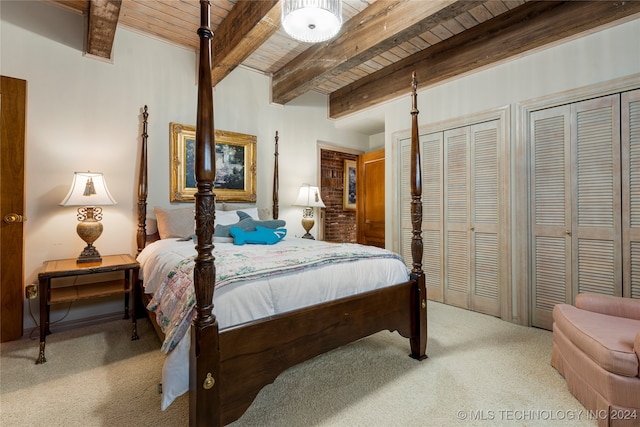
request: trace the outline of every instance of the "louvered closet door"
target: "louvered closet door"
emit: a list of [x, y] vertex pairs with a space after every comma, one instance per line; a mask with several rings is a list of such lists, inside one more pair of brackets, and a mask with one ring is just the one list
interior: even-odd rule
[[551, 329], [553, 305], [560, 303], [573, 303], [575, 295], [580, 292], [593, 292], [619, 296], [622, 291], [622, 265], [620, 145], [620, 120], [619, 95], [605, 97], [531, 113], [530, 123], [531, 157], [532, 254], [532, 277], [533, 289], [532, 325]]
[[577, 293], [588, 292], [616, 295], [622, 295], [622, 263], [620, 145], [620, 98], [618, 94], [577, 103], [572, 106], [572, 115], [575, 125], [571, 138], [572, 156], [572, 185], [573, 191], [572, 226], [572, 298], [566, 302], [572, 302]]
[[[442, 237], [442, 151], [443, 137], [442, 132], [432, 134], [420, 135], [420, 139], [422, 170], [423, 234], [423, 263], [428, 299], [443, 302]], [[402, 254], [409, 267], [411, 262], [411, 247], [412, 229], [410, 205], [411, 201], [410, 184], [410, 139], [400, 141], [401, 151], [401, 208]]]
[[469, 270], [470, 274], [470, 302], [472, 310], [500, 317], [500, 291], [499, 287], [500, 267], [499, 243], [500, 205], [498, 184], [500, 180], [498, 164], [499, 134], [497, 120], [472, 126], [470, 130], [471, 141], [470, 176], [470, 210], [471, 221]]
[[632, 92], [622, 94], [622, 109], [621, 113], [622, 135], [622, 182], [623, 204], [622, 208], [623, 214], [623, 295], [627, 297], [640, 298], [640, 89]]
[[[427, 290], [429, 299], [497, 316], [501, 316], [501, 271], [502, 259], [509, 259], [509, 247], [501, 247], [500, 242], [502, 220], [500, 216], [501, 208], [500, 183], [506, 179], [501, 176], [498, 159], [501, 146], [500, 120], [487, 122], [420, 136], [422, 163], [423, 193], [423, 234], [424, 248], [423, 267], [426, 273]], [[402, 255], [409, 264], [411, 257], [411, 229], [409, 180], [410, 140], [402, 140], [400, 144], [400, 174]]]
[[570, 174], [571, 168], [570, 145], [570, 105], [530, 113], [530, 138], [531, 186], [530, 191], [532, 212], [531, 241], [532, 324], [539, 327], [550, 328], [552, 324], [551, 312], [555, 304], [562, 303], [570, 300], [571, 290], [571, 201]]
[[464, 127], [444, 132], [444, 203], [444, 293], [444, 301], [449, 304], [464, 308], [470, 308], [469, 300], [470, 280], [470, 235], [471, 221], [469, 201], [470, 185], [469, 165], [470, 161], [469, 143], [470, 139], [470, 127]]

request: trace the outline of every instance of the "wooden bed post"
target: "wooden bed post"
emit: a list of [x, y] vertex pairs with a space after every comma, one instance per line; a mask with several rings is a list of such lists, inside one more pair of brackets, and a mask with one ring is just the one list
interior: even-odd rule
[[142, 142], [138, 186], [138, 224], [136, 240], [137, 240], [137, 254], [139, 255], [146, 245], [146, 207], [148, 192], [147, 154], [147, 145], [148, 135], [147, 131], [148, 117], [148, 110], [145, 104], [143, 112], [143, 125]]
[[417, 79], [415, 71], [412, 75], [412, 107], [411, 114], [412, 118], [411, 141], [411, 165], [410, 170], [412, 199], [411, 204], [412, 237], [411, 246], [413, 265], [410, 277], [415, 283], [412, 292], [412, 302], [414, 306], [412, 310], [410, 343], [411, 349], [411, 357], [421, 360], [426, 358], [427, 325], [426, 312], [426, 289], [424, 273], [422, 269], [423, 246], [422, 235], [422, 200], [421, 163], [419, 141], [417, 98]]
[[220, 359], [218, 323], [213, 311], [213, 298], [215, 282], [215, 260], [212, 254], [215, 211], [215, 196], [213, 192], [215, 175], [215, 150], [213, 108], [213, 91], [211, 75], [211, 41], [214, 35], [210, 29], [210, 0], [200, 0], [201, 10], [201, 25], [197, 32], [200, 39], [200, 54], [199, 59], [195, 162], [195, 176], [197, 183], [197, 191], [195, 195], [195, 229], [197, 237], [195, 265], [194, 270], [194, 283], [196, 298], [196, 314], [192, 326], [192, 334], [190, 364], [190, 406], [189, 417], [191, 426], [221, 426], [220, 386]]
[[279, 140], [278, 131], [276, 131], [275, 138], [274, 161], [273, 189], [272, 199], [273, 203], [272, 216], [273, 219], [278, 219], [279, 214], [278, 197], [279, 180], [278, 161], [278, 155], [279, 157], [278, 148], [278, 142]]

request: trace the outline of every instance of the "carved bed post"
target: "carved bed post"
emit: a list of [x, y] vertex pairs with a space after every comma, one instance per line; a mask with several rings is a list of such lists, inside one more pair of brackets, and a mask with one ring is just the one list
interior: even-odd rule
[[412, 107], [411, 114], [412, 118], [411, 141], [411, 165], [410, 170], [412, 199], [411, 204], [412, 237], [411, 248], [413, 264], [410, 278], [415, 281], [412, 299], [414, 305], [412, 312], [411, 327], [412, 331], [410, 341], [412, 357], [420, 360], [426, 358], [427, 325], [426, 316], [426, 291], [425, 278], [422, 266], [423, 249], [422, 232], [422, 198], [421, 165], [419, 141], [417, 98], [417, 79], [415, 71], [412, 76]]
[[191, 426], [221, 425], [220, 394], [220, 360], [218, 323], [213, 311], [213, 298], [215, 282], [215, 269], [212, 238], [214, 229], [215, 209], [214, 181], [215, 177], [215, 152], [213, 106], [213, 92], [211, 74], [211, 41], [214, 35], [210, 29], [210, 0], [200, 0], [201, 10], [201, 25], [197, 32], [200, 39], [200, 55], [199, 59], [195, 162], [195, 176], [197, 183], [197, 191], [195, 195], [195, 217], [197, 241], [194, 273], [194, 284], [196, 296], [196, 316], [192, 325], [192, 335], [190, 365], [190, 403], [189, 417]]
[[272, 216], [273, 219], [278, 219], [279, 212], [278, 201], [279, 176], [278, 165], [278, 159], [279, 155], [278, 150], [278, 142], [279, 140], [278, 131], [276, 131], [275, 138], [274, 161], [273, 189], [272, 199], [273, 203], [273, 207]]
[[148, 135], [147, 131], [148, 117], [148, 110], [145, 104], [143, 112], [143, 125], [142, 142], [140, 164], [139, 170], [138, 193], [138, 224], [136, 240], [137, 240], [137, 254], [139, 254], [144, 248], [146, 244], [146, 207], [148, 192], [147, 154], [147, 145]]

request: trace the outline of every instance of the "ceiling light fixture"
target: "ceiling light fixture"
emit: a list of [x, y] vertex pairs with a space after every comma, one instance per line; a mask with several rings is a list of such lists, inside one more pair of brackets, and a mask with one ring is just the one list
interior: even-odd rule
[[314, 43], [326, 41], [334, 37], [340, 30], [342, 23], [342, 0], [284, 0], [282, 7], [282, 16], [281, 20], [284, 30], [293, 38], [303, 42]]

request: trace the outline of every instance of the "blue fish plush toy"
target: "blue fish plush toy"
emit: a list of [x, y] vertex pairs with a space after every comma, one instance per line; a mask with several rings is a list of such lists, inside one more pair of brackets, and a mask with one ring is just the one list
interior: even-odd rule
[[272, 229], [259, 226], [256, 226], [256, 230], [247, 232], [238, 227], [232, 226], [229, 231], [234, 239], [234, 244], [238, 245], [249, 244], [266, 244], [271, 245], [277, 243], [285, 237], [287, 232], [285, 228]]

